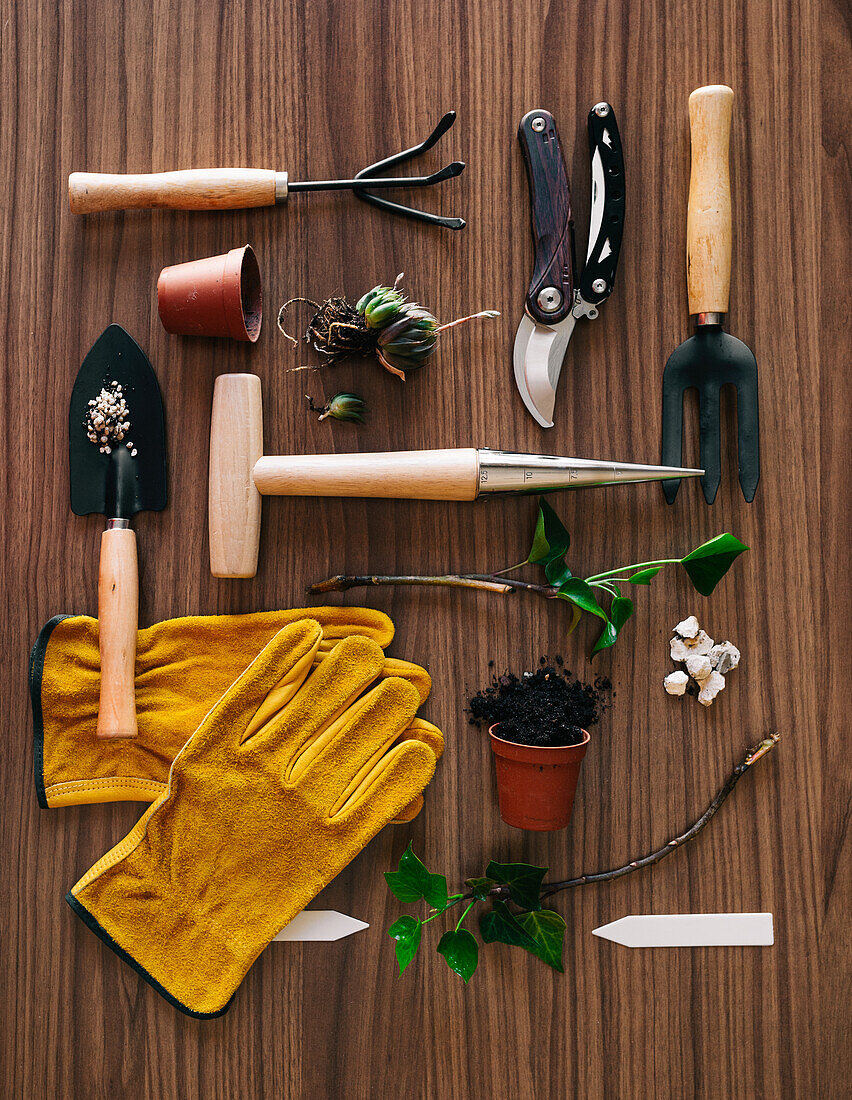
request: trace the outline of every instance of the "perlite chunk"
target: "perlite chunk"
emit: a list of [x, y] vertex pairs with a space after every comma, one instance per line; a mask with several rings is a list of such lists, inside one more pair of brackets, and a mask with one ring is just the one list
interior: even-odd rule
[[711, 705], [716, 696], [721, 691], [725, 688], [725, 679], [722, 674], [714, 670], [710, 674], [703, 682], [698, 697], [699, 702], [706, 707]]
[[688, 677], [686, 673], [682, 671], [676, 671], [666, 676], [663, 682], [665, 690], [668, 694], [682, 697], [685, 693], [688, 681]]
[[667, 693], [680, 696], [686, 692], [690, 676], [696, 681], [700, 690], [698, 694], [699, 701], [705, 706], [710, 706], [718, 693], [725, 688], [724, 675], [739, 664], [740, 652], [729, 640], [717, 645], [700, 626], [696, 616], [690, 615], [675, 626], [674, 635], [670, 640], [670, 656], [674, 662], [685, 665], [687, 672], [677, 671], [666, 676], [663, 682]]
[[712, 646], [709, 655], [710, 663], [713, 669], [723, 675], [739, 665], [741, 654], [737, 647], [728, 641]]
[[681, 637], [677, 633], [670, 641], [670, 655], [672, 660], [676, 662], [684, 662], [693, 655], [705, 655], [709, 654], [714, 644], [713, 639], [708, 636], [704, 630], [699, 629], [695, 637], [690, 639]]
[[688, 674], [694, 678], [699, 684], [708, 678], [713, 670], [709, 656], [700, 654], [692, 654], [686, 660], [686, 667]]
[[677, 624], [674, 628], [674, 633], [682, 638], [689, 639], [695, 639], [699, 632], [699, 623], [696, 616], [691, 615]]

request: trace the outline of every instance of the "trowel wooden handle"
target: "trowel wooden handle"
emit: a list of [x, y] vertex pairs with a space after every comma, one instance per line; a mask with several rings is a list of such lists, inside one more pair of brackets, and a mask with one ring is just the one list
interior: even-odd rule
[[724, 313], [728, 312], [732, 245], [732, 213], [729, 162], [729, 143], [734, 92], [724, 84], [698, 88], [688, 97], [691, 134], [691, 168], [687, 225], [687, 271], [689, 310], [691, 315], [702, 313]]
[[133, 175], [86, 173], [72, 173], [69, 177], [69, 199], [72, 213], [79, 214], [134, 208], [164, 208], [194, 210], [213, 210], [236, 209], [274, 205], [276, 196], [276, 172], [272, 170], [239, 168], [213, 168]]
[[261, 384], [258, 376], [250, 374], [226, 374], [215, 380], [210, 435], [208, 514], [211, 573], [216, 577], [245, 578], [256, 576], [261, 516], [261, 497], [252, 480], [252, 471], [263, 451], [262, 406]]
[[478, 454], [475, 448], [457, 449], [378, 453], [287, 456], [268, 456], [260, 459], [254, 467], [254, 484], [263, 495], [361, 497], [469, 501], [478, 496]]
[[97, 736], [102, 739], [133, 738], [138, 734], [135, 701], [135, 665], [138, 616], [138, 566], [135, 534], [132, 529], [111, 529], [104, 530], [101, 541], [99, 581], [99, 640], [101, 675]]

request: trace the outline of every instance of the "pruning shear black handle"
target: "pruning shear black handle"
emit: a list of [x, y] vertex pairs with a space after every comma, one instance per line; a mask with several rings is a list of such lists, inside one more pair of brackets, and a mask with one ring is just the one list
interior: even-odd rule
[[535, 252], [532, 278], [525, 302], [526, 311], [537, 322], [550, 326], [564, 319], [571, 311], [573, 305], [574, 259], [573, 219], [569, 183], [553, 115], [544, 110], [539, 109], [528, 112], [520, 121], [518, 134], [528, 178], [530, 197], [531, 223]]
[[623, 151], [614, 112], [609, 102], [600, 102], [593, 107], [588, 116], [588, 129], [592, 174], [592, 209], [587, 258], [578, 285], [579, 294], [585, 302], [596, 306], [605, 300], [612, 291], [622, 238], [625, 209], [625, 188]]

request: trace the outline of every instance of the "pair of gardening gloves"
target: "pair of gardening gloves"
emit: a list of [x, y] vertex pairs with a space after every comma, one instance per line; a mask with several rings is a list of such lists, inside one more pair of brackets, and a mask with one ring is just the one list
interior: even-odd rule
[[415, 714], [432, 686], [425, 668], [384, 656], [393, 635], [392, 621], [377, 611], [346, 607], [176, 619], [139, 631], [136, 668], [137, 739], [101, 741], [95, 735], [99, 690], [97, 620], [78, 616], [52, 619], [41, 632], [31, 658], [30, 681], [35, 729], [35, 775], [40, 805], [49, 807], [124, 800], [152, 803], [131, 832], [77, 881], [66, 900], [90, 928], [177, 1008], [200, 1019], [222, 1014], [251, 964], [284, 926], [389, 822], [413, 819], [444, 747], [441, 731]]

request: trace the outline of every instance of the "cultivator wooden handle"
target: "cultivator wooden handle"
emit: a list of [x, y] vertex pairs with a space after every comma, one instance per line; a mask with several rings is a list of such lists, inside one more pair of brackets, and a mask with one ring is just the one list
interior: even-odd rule
[[689, 311], [691, 315], [728, 313], [732, 244], [732, 209], [729, 164], [729, 144], [734, 93], [729, 86], [715, 85], [697, 89], [688, 97], [691, 135], [691, 168], [687, 223], [687, 272]]
[[72, 213], [83, 214], [134, 208], [162, 208], [192, 210], [219, 210], [248, 208], [274, 205], [277, 198], [286, 197], [288, 175], [271, 170], [244, 168], [209, 168], [145, 174], [72, 173], [69, 177], [69, 199]]

